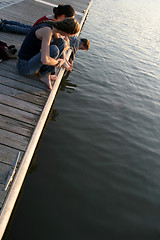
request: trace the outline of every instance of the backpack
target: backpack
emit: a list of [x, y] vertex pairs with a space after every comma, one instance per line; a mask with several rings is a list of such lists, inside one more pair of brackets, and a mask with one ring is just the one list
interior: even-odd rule
[[2, 41], [0, 41], [0, 62], [3, 60], [14, 59], [12, 58], [17, 58], [17, 54], [15, 53], [17, 53], [17, 49], [16, 49], [15, 45], [12, 45], [8, 46], [7, 43], [6, 43]]

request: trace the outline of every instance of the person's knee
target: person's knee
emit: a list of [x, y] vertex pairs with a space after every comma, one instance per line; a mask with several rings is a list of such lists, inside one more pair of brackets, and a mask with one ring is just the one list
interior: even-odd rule
[[57, 58], [59, 55], [59, 48], [55, 45], [51, 45], [50, 48], [50, 56], [53, 58]]
[[53, 44], [57, 46], [58, 47], [64, 45], [65, 45], [65, 43], [64, 39], [60, 38], [57, 38], [57, 39], [53, 41]]
[[58, 45], [59, 49], [63, 50], [65, 48], [66, 44], [65, 40], [61, 38], [59, 38], [59, 41], [57, 47]]
[[54, 40], [53, 44], [57, 46], [59, 49], [59, 54], [61, 54], [65, 47], [65, 40], [61, 38], [57, 38], [59, 39]]

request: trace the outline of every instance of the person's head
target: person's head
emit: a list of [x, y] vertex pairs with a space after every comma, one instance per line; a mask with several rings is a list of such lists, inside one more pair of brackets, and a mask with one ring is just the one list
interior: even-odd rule
[[84, 50], [88, 51], [90, 47], [90, 41], [89, 40], [85, 38], [81, 38], [80, 41], [81, 41], [78, 49], [80, 50]]
[[65, 19], [66, 18], [74, 18], [75, 16], [75, 12], [74, 8], [70, 5], [58, 5], [58, 7], [54, 7], [53, 10], [54, 16], [56, 21], [60, 21]]
[[45, 22], [50, 22], [52, 25], [56, 30], [56, 31], [62, 35], [67, 36], [71, 36], [77, 34], [80, 30], [80, 26], [77, 20], [73, 18], [67, 18], [61, 21], [57, 21], [55, 22], [51, 21], [47, 21]]

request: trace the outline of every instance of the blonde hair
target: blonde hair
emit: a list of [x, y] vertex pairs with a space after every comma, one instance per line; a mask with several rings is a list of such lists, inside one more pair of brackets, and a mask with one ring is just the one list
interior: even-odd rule
[[80, 30], [80, 26], [77, 20], [73, 18], [67, 18], [61, 21], [59, 21], [53, 22], [55, 21], [49, 20], [43, 21], [37, 24], [37, 25], [43, 23], [48, 23], [50, 24], [55, 28], [63, 32], [73, 35], [73, 34], [77, 34]]

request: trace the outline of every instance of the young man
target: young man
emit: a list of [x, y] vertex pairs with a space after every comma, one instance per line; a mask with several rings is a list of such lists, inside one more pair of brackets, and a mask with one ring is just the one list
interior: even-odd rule
[[[66, 70], [66, 72], [68, 72], [72, 71], [73, 67], [73, 61], [75, 57], [76, 52], [79, 50], [84, 50], [88, 51], [90, 47], [90, 42], [89, 40], [85, 38], [81, 38], [73, 36], [74, 37], [69, 37], [65, 38], [66, 44], [66, 48], [63, 54], [63, 58], [65, 59], [65, 64], [64, 62], [63, 66]], [[72, 49], [72, 52], [70, 57], [68, 61], [66, 59], [66, 53], [65, 53], [69, 48]], [[57, 74], [58, 73], [54, 74], [57, 75]]]
[[69, 45], [72, 50], [71, 57], [70, 55], [69, 61], [66, 61], [66, 65], [69, 67], [65, 67], [66, 70], [64, 74], [63, 78], [65, 81], [68, 77], [73, 68], [73, 63], [75, 56], [75, 55], [78, 50], [84, 50], [88, 51], [90, 47], [90, 42], [89, 40], [85, 38], [81, 38], [73, 36], [74, 37], [69, 37], [69, 43], [68, 43]]
[[90, 41], [88, 39], [84, 38], [79, 38], [78, 36], [78, 38], [74, 36], [75, 37], [69, 37], [70, 43], [70, 47], [72, 50], [73, 51], [70, 57], [69, 62], [72, 66], [73, 65], [73, 61], [75, 57], [76, 52], [79, 50], [84, 50], [88, 51], [90, 47]]

